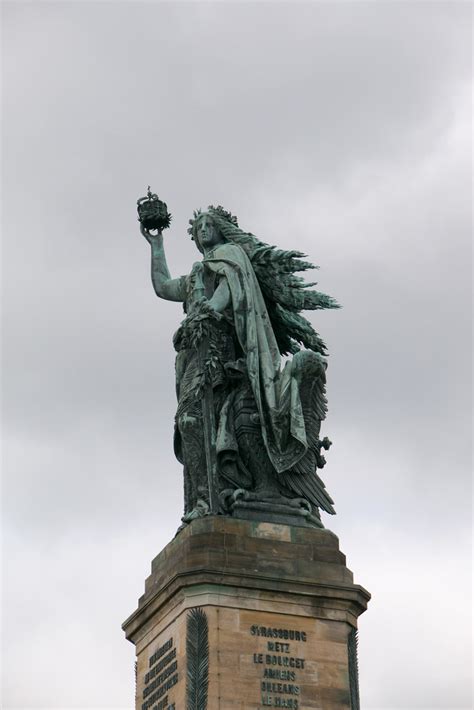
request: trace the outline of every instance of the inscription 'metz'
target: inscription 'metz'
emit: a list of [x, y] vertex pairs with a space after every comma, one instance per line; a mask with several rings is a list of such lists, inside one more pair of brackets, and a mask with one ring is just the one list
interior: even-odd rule
[[307, 642], [307, 632], [291, 629], [284, 629], [253, 625], [250, 629], [250, 635], [269, 639], [281, 639], [285, 641], [266, 641], [265, 652], [253, 653], [253, 663], [264, 666], [263, 678], [261, 682], [261, 704], [266, 707], [283, 708], [288, 708], [292, 710], [298, 710], [300, 706], [296, 696], [300, 696], [301, 691], [296, 670], [305, 670], [305, 659], [292, 655], [292, 642]]
[[173, 638], [171, 638], [158, 648], [149, 659], [149, 670], [144, 677], [143, 702], [140, 710], [148, 710], [150, 707], [153, 710], [175, 710], [175, 704], [169, 702], [167, 693], [178, 681], [178, 663], [176, 659], [176, 649], [173, 645]]

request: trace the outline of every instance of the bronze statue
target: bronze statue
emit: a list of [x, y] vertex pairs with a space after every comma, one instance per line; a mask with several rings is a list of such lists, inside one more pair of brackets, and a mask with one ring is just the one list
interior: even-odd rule
[[[175, 426], [175, 454], [184, 467], [184, 525], [197, 517], [209, 514], [231, 515], [243, 518], [322, 527], [318, 509], [334, 514], [333, 502], [317, 472], [326, 462], [320, 450], [329, 448], [331, 441], [319, 438], [321, 421], [325, 418], [326, 347], [320, 337], [300, 311], [307, 309], [338, 308], [336, 300], [311, 288], [297, 273], [313, 267], [299, 251], [280, 250], [261, 241], [239, 227], [237, 218], [219, 206], [195, 212], [188, 231], [202, 255], [187, 277], [172, 278], [168, 270], [163, 243], [163, 232], [171, 218], [164, 203], [149, 190], [148, 197], [138, 201], [142, 233], [151, 246], [153, 286], [158, 297], [184, 303], [185, 317], [174, 337], [176, 355], [176, 383], [178, 403]], [[282, 367], [282, 354], [291, 356]]]

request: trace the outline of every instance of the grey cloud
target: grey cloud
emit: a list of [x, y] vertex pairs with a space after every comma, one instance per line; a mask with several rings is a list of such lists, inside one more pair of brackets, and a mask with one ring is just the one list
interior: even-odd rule
[[[186, 235], [187, 220], [195, 207], [220, 202], [237, 214], [242, 225], [273, 244], [300, 247], [322, 268], [315, 276], [321, 289], [340, 299], [344, 310], [310, 315], [329, 347], [329, 416], [324, 430], [334, 441], [324, 476], [339, 514], [325, 523], [338, 534], [356, 578], [375, 595], [361, 626], [361, 682], [364, 707], [379, 708], [439, 707], [469, 706], [468, 659], [461, 630], [468, 527], [470, 319], [470, 7], [463, 3], [86, 3], [9, 3], [4, 3], [4, 310], [5, 558], [8, 680], [4, 699], [7, 707], [132, 706], [133, 653], [121, 636], [120, 623], [133, 608], [151, 559], [175, 532], [181, 509], [181, 472], [172, 452], [174, 401], [172, 334], [181, 317], [180, 306], [156, 300], [149, 282], [148, 247], [137, 231], [135, 204], [149, 183], [168, 203], [175, 218], [166, 239], [172, 273], [187, 273], [198, 254]], [[457, 590], [456, 633], [433, 620], [450, 614], [448, 576]], [[26, 643], [36, 656], [30, 686], [22, 682], [22, 656]], [[80, 669], [81, 689], [69, 683], [69, 663]], [[423, 648], [422, 660], [398, 651], [407, 638], [410, 649]], [[59, 660], [56, 651], [73, 637], [77, 643]], [[48, 657], [56, 657], [56, 680], [48, 670]], [[393, 682], [394, 666], [405, 683]], [[38, 614], [29, 611], [34, 592]], [[111, 588], [116, 598], [95, 593]]]

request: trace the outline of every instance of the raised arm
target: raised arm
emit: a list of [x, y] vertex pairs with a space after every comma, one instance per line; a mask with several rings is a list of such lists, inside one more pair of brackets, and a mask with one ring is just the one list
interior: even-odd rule
[[163, 233], [160, 231], [154, 236], [141, 224], [140, 229], [142, 234], [149, 243], [151, 247], [151, 274], [153, 286], [157, 296], [164, 299], [174, 301], [183, 301], [184, 297], [182, 290], [182, 279], [172, 279], [167, 265], [163, 241]]

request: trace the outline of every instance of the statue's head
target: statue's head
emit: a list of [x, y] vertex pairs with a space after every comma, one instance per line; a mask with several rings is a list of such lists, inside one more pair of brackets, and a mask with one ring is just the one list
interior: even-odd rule
[[200, 214], [196, 221], [193, 238], [201, 252], [207, 251], [224, 242], [224, 240], [221, 234], [216, 220], [210, 211], [206, 211], [201, 213]]
[[232, 224], [237, 225], [237, 219], [223, 209], [221, 206], [217, 207], [210, 206], [206, 211], [199, 210], [194, 212], [194, 218], [189, 221], [190, 225], [188, 232], [196, 244], [199, 250], [203, 253], [228, 240], [223, 233], [223, 222], [232, 222]]

